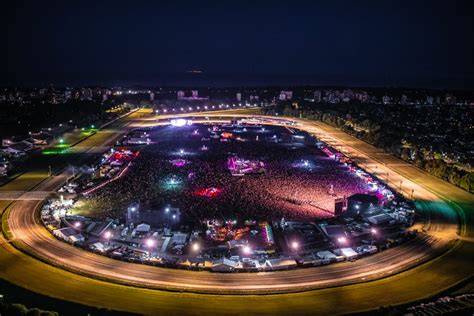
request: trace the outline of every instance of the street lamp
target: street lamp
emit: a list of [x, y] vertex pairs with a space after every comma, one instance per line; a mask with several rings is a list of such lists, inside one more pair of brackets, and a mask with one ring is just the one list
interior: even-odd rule
[[343, 245], [347, 244], [347, 238], [343, 236], [337, 238], [338, 243]]
[[106, 231], [104, 234], [104, 238], [108, 240], [112, 237], [112, 233], [110, 231]]
[[149, 248], [151, 248], [155, 246], [155, 241], [152, 239], [150, 238], [146, 240], [146, 246]]
[[299, 249], [299, 243], [295, 241], [294, 240], [291, 244], [291, 248], [296, 251], [297, 250]]
[[244, 254], [249, 255], [251, 252], [252, 251], [250, 247], [248, 246], [244, 246], [243, 249]]

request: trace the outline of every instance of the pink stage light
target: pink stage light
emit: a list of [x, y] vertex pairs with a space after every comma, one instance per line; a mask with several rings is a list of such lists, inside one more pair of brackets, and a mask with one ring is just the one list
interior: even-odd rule
[[181, 167], [185, 166], [187, 162], [185, 161], [187, 160], [181, 159], [173, 159], [175, 160], [171, 160], [172, 165], [176, 167]]
[[212, 198], [219, 196], [220, 196], [223, 191], [223, 189], [221, 188], [216, 188], [213, 187], [209, 188], [205, 188], [197, 190], [194, 193], [194, 195]]

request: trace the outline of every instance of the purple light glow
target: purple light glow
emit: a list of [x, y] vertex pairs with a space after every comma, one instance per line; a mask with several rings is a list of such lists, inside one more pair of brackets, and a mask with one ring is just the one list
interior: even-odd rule
[[173, 166], [178, 167], [182, 167], [186, 165], [187, 163], [187, 161], [183, 159], [175, 159], [170, 161]]

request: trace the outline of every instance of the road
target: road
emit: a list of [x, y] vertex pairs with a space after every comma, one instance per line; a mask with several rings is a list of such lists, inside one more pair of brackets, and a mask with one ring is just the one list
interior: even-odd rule
[[[435, 293], [472, 274], [474, 269], [466, 264], [466, 258], [472, 257], [472, 250], [470, 225], [464, 225], [465, 229], [461, 230], [462, 236], [456, 236], [458, 220], [452, 207], [466, 208], [473, 205], [473, 196], [419, 170], [407, 170], [410, 166], [389, 156], [379, 155], [376, 149], [324, 124], [301, 121], [301, 128], [321, 136], [330, 137], [330, 141], [369, 168], [377, 168], [377, 173], [389, 172], [389, 179], [394, 186], [402, 180], [402, 189], [409, 194], [415, 189], [415, 196], [421, 209], [426, 212], [424, 227], [431, 234], [406, 244], [355, 262], [282, 272], [222, 274], [165, 269], [123, 262], [86, 252], [55, 239], [39, 224], [32, 211], [40, 202], [24, 200], [13, 203], [9, 209], [9, 228], [16, 246], [26, 252], [33, 253], [47, 262], [53, 261], [57, 265], [77, 274], [53, 267], [25, 255], [13, 247], [12, 243], [2, 242], [0, 249], [0, 263], [7, 268], [0, 276], [25, 287], [25, 282], [18, 279], [18, 265], [13, 266], [11, 262], [22, 261], [30, 262], [24, 270], [26, 276], [35, 267], [42, 272], [37, 276], [72, 287], [77, 291], [84, 291], [95, 283], [101, 283], [103, 301], [92, 303], [99, 298], [66, 296], [68, 300], [123, 310], [148, 312], [160, 307], [156, 304], [136, 304], [113, 301], [104, 297], [106, 289], [112, 288], [118, 293], [124, 289], [152, 297], [159, 296], [157, 302], [172, 295], [167, 292], [134, 288], [91, 279], [80, 275], [93, 276], [102, 280], [113, 280], [117, 283], [147, 286], [154, 288], [182, 289], [203, 292], [229, 292], [233, 293], [274, 292], [319, 288], [363, 281], [384, 277], [384, 279], [356, 285], [299, 293], [265, 296], [218, 296], [191, 294], [180, 294], [182, 298], [190, 299], [202, 311], [208, 308], [197, 300], [212, 297], [224, 311], [235, 312], [243, 309], [235, 304], [224, 305], [225, 297], [235, 298], [235, 302], [241, 302], [247, 297], [253, 308], [262, 312], [275, 310], [288, 311], [290, 299], [305, 300], [308, 307], [312, 306], [331, 291], [345, 293], [349, 287], [356, 291], [352, 296], [374, 295], [378, 300], [372, 300], [372, 307], [403, 302], [415, 299]], [[145, 126], [155, 124], [156, 118], [137, 115], [133, 118], [120, 122], [109, 130], [92, 137], [81, 145], [85, 152], [96, 152], [98, 147], [102, 148], [114, 137], [104, 137], [107, 133], [118, 136], [124, 126]], [[407, 266], [418, 264], [435, 251], [443, 249], [449, 241], [456, 238], [465, 239], [456, 243], [448, 253], [436, 259], [403, 273], [396, 273]], [[380, 297], [373, 289], [383, 285], [386, 289], [403, 287], [412, 290], [405, 294], [399, 293], [390, 299]], [[67, 175], [61, 174], [40, 183], [34, 190], [43, 191], [53, 190]], [[415, 284], [405, 277], [415, 272], [418, 280], [428, 279], [432, 286], [431, 290], [412, 289]], [[63, 298], [65, 293], [42, 288], [37, 284], [34, 290]], [[167, 308], [181, 308], [177, 302], [168, 301], [161, 306], [163, 311]], [[35, 181], [21, 181], [17, 188], [29, 185]], [[79, 278], [81, 282], [72, 286], [70, 280]], [[345, 311], [340, 307], [332, 306], [336, 312]], [[225, 114], [205, 114], [211, 118]], [[361, 304], [357, 309], [369, 308], [367, 304]], [[353, 305], [348, 304], [346, 311], [354, 310]], [[464, 219], [470, 223], [472, 213]], [[453, 262], [459, 268], [452, 272]], [[300, 312], [308, 311], [298, 306]], [[15, 180], [6, 187], [14, 185]]]

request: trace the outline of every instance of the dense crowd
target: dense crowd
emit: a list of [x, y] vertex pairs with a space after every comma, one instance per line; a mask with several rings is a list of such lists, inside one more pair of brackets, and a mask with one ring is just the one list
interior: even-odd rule
[[[197, 127], [186, 127], [180, 128], [166, 127], [156, 130], [152, 135], [156, 143], [143, 148], [140, 155], [122, 178], [93, 193], [89, 198], [90, 204], [102, 210], [104, 215], [120, 217], [131, 204], [139, 203], [141, 209], [162, 209], [168, 204], [180, 207], [184, 219], [188, 221], [200, 221], [213, 218], [229, 220], [266, 219], [313, 219], [331, 216], [334, 210], [334, 197], [350, 196], [355, 193], [367, 192], [364, 182], [350, 172], [348, 168], [328, 158], [318, 149], [314, 147], [267, 143], [260, 135], [260, 141], [249, 141], [243, 142], [232, 140], [225, 142], [213, 139], [209, 140], [207, 127], [201, 126], [196, 133]], [[264, 162], [266, 173], [233, 177], [227, 167], [227, 159], [232, 153], [247, 159], [258, 159]], [[207, 188], [217, 188], [218, 194], [207, 196], [195, 193]], [[177, 158], [187, 161], [183, 166], [177, 166], [172, 162]], [[308, 167], [297, 162], [309, 161]], [[208, 150], [202, 150], [203, 143], [207, 146]], [[250, 132], [247, 137], [255, 139]]]

